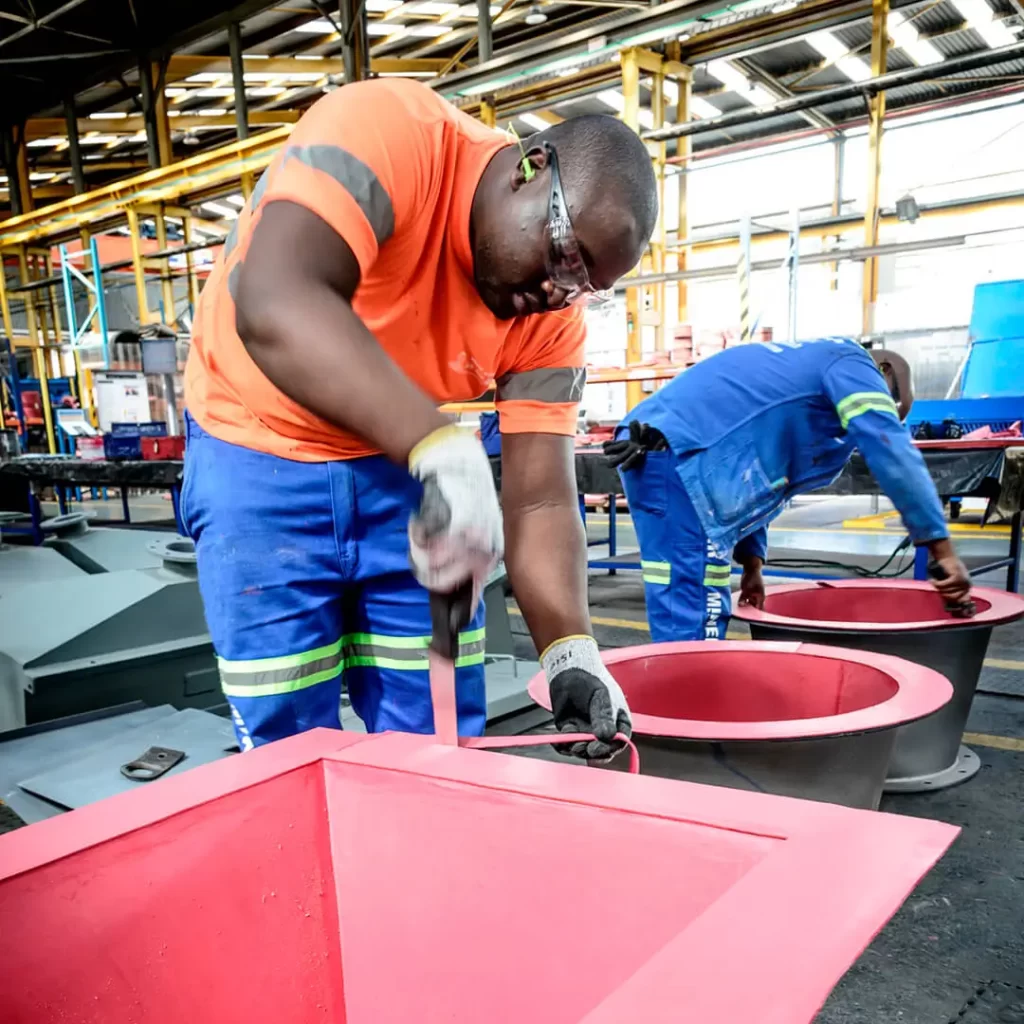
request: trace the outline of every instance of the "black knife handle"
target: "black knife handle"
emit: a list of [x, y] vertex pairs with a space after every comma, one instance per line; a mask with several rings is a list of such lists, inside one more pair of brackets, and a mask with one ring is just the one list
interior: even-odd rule
[[432, 637], [430, 646], [437, 653], [450, 660], [455, 660], [458, 650], [458, 633], [469, 625], [472, 613], [474, 587], [471, 579], [452, 592], [445, 594], [430, 592], [430, 606]]

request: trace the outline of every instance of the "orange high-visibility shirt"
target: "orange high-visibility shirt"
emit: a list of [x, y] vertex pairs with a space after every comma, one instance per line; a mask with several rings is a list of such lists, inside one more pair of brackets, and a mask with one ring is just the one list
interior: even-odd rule
[[399, 79], [380, 79], [342, 87], [319, 100], [303, 117], [259, 181], [229, 235], [198, 304], [185, 380], [187, 409], [204, 429], [222, 440], [302, 462], [360, 457], [374, 451], [359, 437], [320, 418], [283, 394], [266, 378], [249, 356], [235, 328], [234, 286], [261, 212], [270, 201], [285, 200], [308, 207], [345, 239], [360, 265], [361, 279], [351, 305], [399, 368], [439, 404], [478, 398], [494, 379], [502, 432], [573, 434], [585, 376], [582, 313], [578, 308], [501, 321], [487, 309], [474, 286], [469, 214], [476, 187], [491, 157], [508, 142], [500, 134], [462, 113], [421, 83]]

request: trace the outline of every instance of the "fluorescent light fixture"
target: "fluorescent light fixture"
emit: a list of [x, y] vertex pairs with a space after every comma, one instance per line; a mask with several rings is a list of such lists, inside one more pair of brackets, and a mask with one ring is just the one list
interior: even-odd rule
[[954, 5], [966, 22], [968, 27], [979, 33], [990, 48], [997, 48], [1017, 41], [1016, 36], [1001, 20], [997, 20], [993, 10], [985, 0], [952, 0]]
[[194, 111], [190, 111], [187, 113], [193, 113], [202, 117], [218, 117], [228, 113], [227, 108], [204, 108]]
[[168, 110], [167, 113], [168, 118], [173, 118], [180, 117], [183, 111], [180, 110], [175, 109], [171, 110]]
[[538, 115], [531, 113], [527, 113], [518, 115], [518, 119], [538, 131], [542, 131], [550, 127], [550, 124]]
[[292, 31], [301, 33], [312, 34], [329, 34], [335, 32], [334, 25], [326, 19], [321, 18], [309, 21], [293, 28]]
[[104, 145], [113, 141], [119, 141], [120, 137], [115, 135], [93, 134], [87, 134], [80, 139], [80, 146], [97, 145]]
[[708, 73], [722, 83], [728, 90], [736, 93], [757, 107], [771, 106], [776, 102], [776, 98], [762, 86], [753, 82], [744, 74], [725, 60], [711, 61], [707, 66]]
[[186, 78], [185, 81], [194, 83], [209, 82], [216, 82], [223, 78], [231, 77], [222, 73], [210, 72], [197, 73]]
[[[625, 102], [622, 94], [614, 90], [605, 90], [596, 94], [597, 98], [621, 115], [624, 111]], [[638, 114], [638, 122], [640, 126], [649, 129], [653, 128], [653, 114], [650, 109], [640, 108]]]
[[26, 143], [27, 147], [34, 148], [40, 148], [53, 146], [65, 141], [63, 137], [48, 137], [30, 140]]
[[406, 12], [421, 15], [427, 15], [436, 16], [447, 15], [452, 13], [458, 11], [459, 5], [455, 3], [443, 2], [435, 2], [435, 0], [423, 0], [423, 2], [411, 3], [405, 6]]
[[702, 97], [691, 95], [690, 104], [690, 111], [691, 117], [695, 115], [703, 120], [719, 116], [723, 112]]
[[89, 119], [97, 120], [116, 119], [124, 118], [128, 117], [127, 113], [123, 112], [109, 111], [111, 112], [90, 113]]
[[854, 81], [864, 81], [872, 77], [870, 67], [860, 58], [852, 55], [847, 47], [835, 36], [831, 32], [821, 31], [810, 34], [804, 40], [828, 61], [849, 78]]
[[198, 97], [217, 98], [226, 98], [234, 95], [234, 88], [220, 87], [212, 87], [195, 90], [194, 95]]
[[30, 172], [29, 177], [29, 181], [48, 181], [52, 178], [52, 173], [44, 173]]
[[169, 98], [181, 97], [189, 94], [189, 90], [177, 87], [171, 87], [164, 90], [165, 96]]
[[919, 65], [927, 65], [939, 63], [943, 60], [943, 56], [933, 44], [927, 40], [921, 38], [919, 33], [913, 24], [907, 20], [900, 11], [892, 11], [889, 16], [888, 25], [891, 37], [896, 44], [901, 49]]
[[434, 38], [447, 34], [450, 30], [447, 26], [434, 23], [422, 23], [408, 26], [405, 31], [409, 35], [421, 37]]
[[275, 97], [283, 95], [287, 90], [282, 88], [270, 86], [263, 86], [254, 88], [246, 88], [246, 95], [253, 97]]
[[218, 214], [227, 219], [237, 219], [239, 213], [233, 208], [221, 203], [210, 201], [206, 201], [200, 204], [202, 208]]
[[241, 194], [236, 193], [225, 197], [225, 201], [239, 208], [244, 207], [246, 200]]
[[407, 26], [399, 22], [381, 21], [371, 21], [367, 23], [367, 34], [370, 36], [380, 36], [384, 37], [399, 33]]
[[366, 0], [365, 7], [368, 12], [383, 13], [390, 11], [402, 6], [402, 0]]

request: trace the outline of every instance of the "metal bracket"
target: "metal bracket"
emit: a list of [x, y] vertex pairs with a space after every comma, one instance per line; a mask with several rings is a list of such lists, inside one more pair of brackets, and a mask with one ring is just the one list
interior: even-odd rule
[[137, 758], [121, 766], [121, 774], [132, 781], [149, 781], [159, 778], [185, 758], [185, 752], [168, 748], [154, 746], [150, 748]]

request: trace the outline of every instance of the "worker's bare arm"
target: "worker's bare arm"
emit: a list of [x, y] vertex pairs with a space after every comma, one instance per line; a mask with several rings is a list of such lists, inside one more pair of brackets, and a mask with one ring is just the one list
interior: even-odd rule
[[348, 244], [320, 217], [300, 205], [279, 200], [266, 205], [241, 267], [236, 294], [236, 327], [247, 351], [265, 375], [285, 394], [319, 416], [357, 434], [398, 463], [405, 464], [412, 448], [426, 435], [448, 422], [431, 401], [393, 362], [349, 305], [360, 280], [359, 265]]
[[539, 653], [562, 637], [591, 633], [587, 595], [586, 539], [578, 507], [572, 437], [527, 432], [502, 436], [502, 506], [505, 524], [506, 567], [517, 599]]

